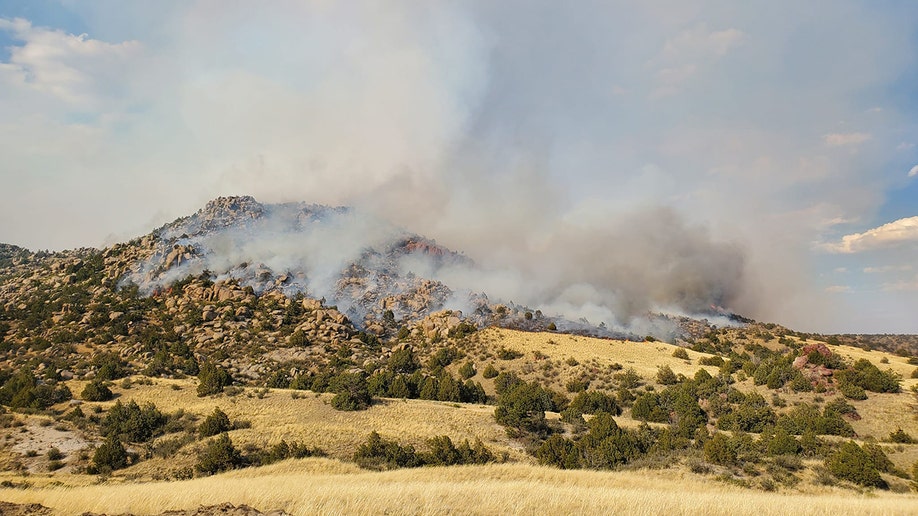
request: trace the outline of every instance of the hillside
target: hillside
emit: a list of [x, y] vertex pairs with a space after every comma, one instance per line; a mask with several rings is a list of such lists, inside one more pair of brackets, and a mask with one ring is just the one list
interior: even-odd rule
[[[918, 467], [918, 358], [905, 346], [873, 351], [861, 342], [808, 334], [715, 310], [710, 319], [647, 313], [648, 327], [666, 328], [659, 337], [637, 335], [456, 289], [436, 279], [440, 267], [466, 267], [471, 260], [428, 239], [376, 222], [370, 225], [349, 209], [302, 204], [267, 205], [244, 197], [215, 199], [203, 209], [140, 238], [107, 248], [35, 253], [11, 245], [0, 248], [0, 501], [42, 503], [59, 513], [152, 513], [228, 502], [297, 513], [375, 512], [428, 513], [467, 502], [473, 491], [492, 493], [468, 510], [483, 513], [551, 507], [560, 512], [599, 512], [626, 502], [650, 512], [709, 513], [714, 502], [726, 512], [905, 513], [918, 511]], [[307, 482], [314, 486], [297, 499], [284, 496], [282, 487]], [[334, 495], [322, 494], [328, 484], [343, 486]], [[622, 489], [602, 491], [610, 481]]]

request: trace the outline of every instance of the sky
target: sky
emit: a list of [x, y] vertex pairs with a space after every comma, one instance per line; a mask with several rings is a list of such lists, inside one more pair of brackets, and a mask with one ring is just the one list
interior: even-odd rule
[[806, 332], [918, 333], [918, 50], [918, 3], [906, 0], [578, 2], [567, 6], [547, 1], [331, 2], [0, 0], [0, 241], [42, 250], [106, 245], [131, 238], [196, 210], [216, 196], [250, 194], [265, 202], [302, 201], [360, 207], [466, 254], [496, 270], [526, 270], [526, 281], [577, 282], [567, 298], [600, 303], [589, 291], [589, 284], [644, 278], [628, 288], [658, 289], [662, 278], [690, 291], [695, 278], [722, 293], [727, 309]]

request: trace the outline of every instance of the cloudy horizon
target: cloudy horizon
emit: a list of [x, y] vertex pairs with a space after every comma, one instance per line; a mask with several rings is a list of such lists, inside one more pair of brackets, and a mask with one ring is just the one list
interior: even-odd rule
[[532, 278], [622, 283], [622, 278], [643, 277], [641, 288], [656, 288], [661, 278], [675, 278], [692, 288], [693, 273], [724, 293], [734, 311], [808, 332], [918, 333], [918, 113], [918, 4], [891, 1], [731, 2], [705, 1], [583, 2], [574, 9], [549, 2], [275, 2], [268, 8], [251, 3], [202, 1], [145, 3], [11, 0], [0, 5], [0, 241], [40, 250], [100, 246], [131, 238], [198, 209], [218, 195], [252, 195], [262, 202], [298, 201], [359, 206], [496, 268], [528, 271]]

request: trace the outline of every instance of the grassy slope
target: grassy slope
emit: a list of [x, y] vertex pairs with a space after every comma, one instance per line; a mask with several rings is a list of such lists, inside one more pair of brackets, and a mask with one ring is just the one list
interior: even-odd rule
[[281, 509], [293, 514], [616, 514], [914, 514], [918, 509], [918, 499], [910, 495], [884, 494], [881, 498], [828, 489], [815, 494], [783, 494], [756, 492], [682, 476], [676, 472], [634, 471], [614, 472], [566, 471], [521, 464], [403, 470], [382, 473], [362, 472], [325, 458], [286, 462], [254, 470], [242, 470], [213, 477], [177, 482], [18, 490], [0, 490], [0, 498], [22, 503], [39, 501], [61, 514], [78, 514], [84, 511], [131, 512], [142, 514], [221, 503], [247, 504], [262, 510]]
[[[263, 509], [282, 508], [294, 513], [440, 513], [447, 511], [487, 513], [582, 512], [602, 513], [622, 511], [662, 513], [790, 513], [889, 514], [918, 512], [918, 497], [879, 491], [866, 497], [847, 490], [803, 484], [796, 493], [773, 494], [735, 488], [689, 472], [683, 467], [660, 471], [561, 471], [536, 466], [493, 420], [493, 406], [464, 405], [416, 400], [384, 400], [364, 412], [340, 413], [328, 406], [330, 396], [301, 392], [302, 399], [293, 399], [291, 390], [270, 390], [261, 399], [253, 388], [235, 397], [197, 398], [192, 380], [156, 380], [154, 385], [136, 385], [130, 389], [114, 388], [122, 400], [153, 401], [163, 411], [185, 410], [203, 417], [218, 406], [233, 418], [251, 421], [252, 428], [230, 432], [236, 445], [256, 444], [262, 446], [287, 439], [324, 449], [332, 458], [290, 461], [268, 467], [238, 471], [210, 478], [167, 483], [145, 482], [153, 478], [168, 478], [177, 470], [191, 465], [200, 442], [187, 446], [172, 459], [150, 459], [121, 472], [104, 486], [90, 486], [95, 479], [84, 475], [31, 475], [27, 480], [37, 487], [27, 490], [0, 489], [0, 500], [42, 503], [67, 514], [91, 511], [147, 513], [221, 502], [244, 503]], [[669, 365], [677, 374], [694, 375], [700, 353], [689, 351], [690, 362], [671, 357], [674, 346], [661, 343], [622, 342], [554, 334], [536, 334], [494, 329], [478, 333], [474, 339], [493, 348], [502, 346], [525, 352], [528, 358], [537, 350], [556, 363], [575, 357], [581, 370], [602, 369], [615, 362], [633, 368], [649, 381], [661, 364]], [[371, 430], [422, 448], [425, 438], [446, 434], [455, 440], [480, 438], [490, 449], [518, 463], [480, 467], [438, 468], [371, 473], [333, 459], [347, 459]], [[871, 394], [867, 401], [853, 402], [864, 419], [852, 423], [858, 433], [883, 438], [898, 426], [918, 435], [913, 396], [905, 392], [894, 395]], [[835, 349], [853, 358], [867, 358], [881, 367], [911, 371], [902, 357], [850, 348]], [[903, 468], [918, 460], [918, 445], [886, 447], [891, 459]], [[528, 360], [491, 361], [501, 369], [521, 370]], [[789, 401], [811, 401], [814, 394], [780, 393]], [[737, 386], [762, 392], [768, 399], [770, 392], [747, 381]], [[72, 381], [71, 390], [80, 393], [83, 384]], [[619, 422], [632, 426], [626, 412]], [[917, 380], [904, 380], [905, 390]], [[23, 480], [4, 474], [4, 479]], [[70, 488], [53, 487], [54, 482]]]

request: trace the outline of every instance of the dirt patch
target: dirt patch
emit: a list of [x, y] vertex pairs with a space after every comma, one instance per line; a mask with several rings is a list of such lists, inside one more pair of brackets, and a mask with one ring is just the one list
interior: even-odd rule
[[35, 460], [28, 461], [27, 468], [32, 473], [43, 471], [47, 468], [46, 453], [53, 448], [57, 448], [64, 456], [63, 462], [68, 465], [74, 456], [81, 450], [94, 445], [94, 443], [74, 431], [57, 429], [52, 426], [42, 426], [38, 420], [29, 419], [23, 428], [24, 432], [20, 430], [12, 435], [15, 442], [10, 448], [10, 450], [24, 457], [34, 453]]
[[[211, 506], [203, 506], [193, 510], [179, 511], [165, 511], [158, 516], [289, 516], [284, 511], [278, 510], [274, 510], [264, 513], [246, 505], [235, 506], [227, 503]], [[103, 514], [85, 513], [82, 516], [107, 516]], [[129, 513], [118, 516], [134, 516]], [[0, 514], [6, 514], [6, 512], [0, 511]], [[32, 513], [20, 513], [23, 514], [34, 514]], [[46, 514], [44, 513], [33, 513], [36, 514]]]
[[51, 515], [52, 511], [50, 509], [39, 504], [17, 504], [0, 501], [0, 515], [7, 516], [40, 516]]

